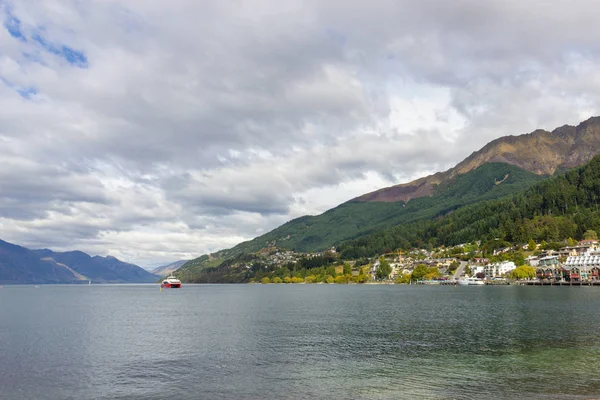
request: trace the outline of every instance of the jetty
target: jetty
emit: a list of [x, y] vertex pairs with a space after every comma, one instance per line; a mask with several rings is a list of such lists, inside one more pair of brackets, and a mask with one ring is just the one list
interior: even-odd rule
[[600, 281], [557, 281], [559, 282], [551, 281], [520, 281], [515, 284], [526, 286], [596, 286], [600, 287]]

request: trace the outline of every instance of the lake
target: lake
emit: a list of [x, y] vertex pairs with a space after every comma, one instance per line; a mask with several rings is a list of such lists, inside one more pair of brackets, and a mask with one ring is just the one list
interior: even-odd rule
[[585, 399], [600, 396], [600, 288], [491, 286], [477, 287], [378, 285], [184, 285], [181, 289], [161, 290], [155, 285], [7, 286], [0, 289], [0, 399], [247, 399], [497, 399]]

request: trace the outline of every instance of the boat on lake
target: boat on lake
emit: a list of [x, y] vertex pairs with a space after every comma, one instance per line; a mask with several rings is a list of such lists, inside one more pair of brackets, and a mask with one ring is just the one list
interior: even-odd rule
[[474, 277], [465, 277], [465, 278], [458, 280], [458, 284], [461, 285], [485, 285], [485, 282], [481, 279]]
[[179, 279], [172, 275], [170, 275], [162, 281], [161, 286], [161, 288], [179, 288], [181, 287], [181, 283]]

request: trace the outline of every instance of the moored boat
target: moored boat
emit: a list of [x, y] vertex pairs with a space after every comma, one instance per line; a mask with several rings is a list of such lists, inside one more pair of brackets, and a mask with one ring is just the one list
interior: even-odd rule
[[485, 285], [485, 282], [481, 279], [474, 277], [465, 277], [465, 278], [458, 280], [458, 284], [461, 285]]
[[181, 282], [175, 276], [171, 275], [170, 275], [162, 281], [161, 286], [161, 288], [180, 288], [181, 286]]

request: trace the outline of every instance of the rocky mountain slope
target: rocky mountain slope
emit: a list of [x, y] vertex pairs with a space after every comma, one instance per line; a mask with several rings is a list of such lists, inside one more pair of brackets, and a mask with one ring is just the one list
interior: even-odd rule
[[160, 266], [152, 270], [151, 272], [156, 275], [163, 277], [168, 275], [179, 268], [187, 262], [189, 260], [180, 260], [166, 265]]
[[581, 123], [576, 127], [565, 125], [550, 132], [543, 130], [537, 130], [531, 133], [517, 136], [505, 136], [491, 142], [449, 170], [418, 179], [412, 182], [381, 189], [358, 197], [355, 201], [369, 202], [373, 201], [386, 202], [408, 201], [418, 198], [432, 195], [436, 186], [449, 181], [457, 176], [473, 170], [484, 164], [493, 162], [510, 164], [539, 175], [551, 175], [560, 170], [564, 170], [584, 164], [600, 153], [600, 117], [593, 117]]

